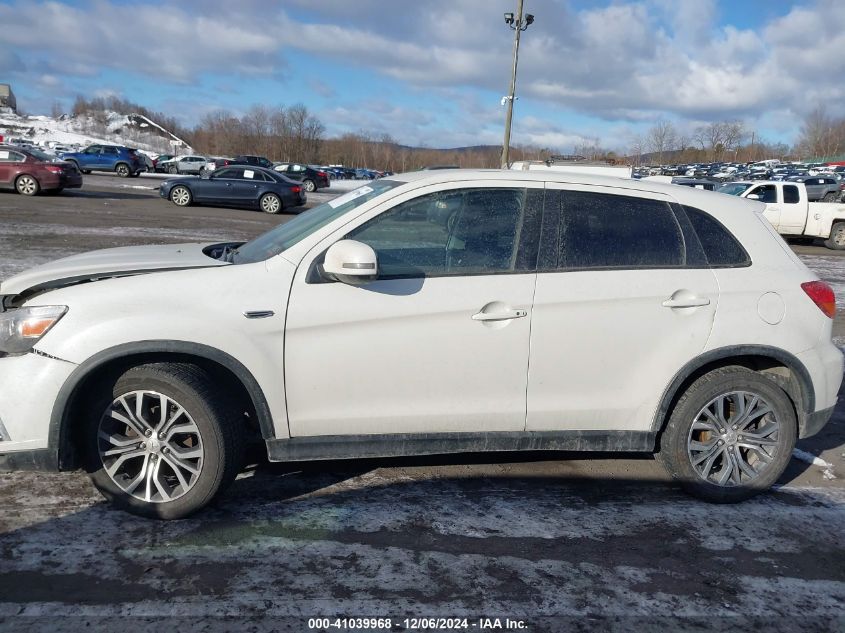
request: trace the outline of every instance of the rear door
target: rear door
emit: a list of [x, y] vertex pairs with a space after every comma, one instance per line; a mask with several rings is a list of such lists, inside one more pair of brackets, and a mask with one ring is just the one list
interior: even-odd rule
[[784, 183], [782, 186], [782, 199], [779, 203], [779, 212], [778, 222], [775, 226], [780, 233], [787, 235], [803, 235], [808, 219], [808, 208], [807, 200], [801, 196], [801, 189], [799, 185], [794, 183]]
[[677, 217], [667, 196], [608, 187], [590, 187], [548, 183], [531, 332], [530, 368], [527, 397], [527, 430], [616, 430], [647, 431], [663, 391], [683, 365], [701, 353], [710, 333], [719, 296], [717, 283], [695, 238], [685, 239], [686, 216]]
[[0, 187], [6, 188], [10, 188], [14, 186], [14, 180], [18, 169], [25, 158], [22, 154], [6, 149], [0, 149]]

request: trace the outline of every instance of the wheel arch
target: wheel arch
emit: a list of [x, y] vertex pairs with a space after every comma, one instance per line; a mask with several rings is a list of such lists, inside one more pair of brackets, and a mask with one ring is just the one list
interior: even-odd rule
[[139, 364], [158, 362], [187, 363], [197, 365], [208, 371], [244, 398], [244, 403], [249, 406], [249, 413], [254, 415], [263, 440], [273, 439], [275, 435], [272, 417], [268, 403], [260, 386], [254, 376], [240, 361], [219, 349], [201, 344], [183, 341], [156, 340], [124, 344], [101, 351], [78, 366], [61, 387], [53, 407], [50, 423], [49, 447], [58, 454], [58, 465], [61, 470], [74, 469], [80, 461], [73, 435], [78, 421], [75, 416], [82, 402], [86, 387], [91, 385], [97, 380]]
[[677, 401], [689, 386], [702, 375], [719, 368], [732, 365], [741, 366], [765, 375], [774, 381], [786, 392], [793, 404], [798, 421], [799, 437], [802, 437], [808, 416], [815, 410], [815, 392], [810, 374], [802, 362], [792, 354], [778, 348], [760, 345], [745, 345], [720, 348], [701, 355], [686, 364], [676, 375], [664, 391], [653, 420], [651, 429], [656, 435], [658, 442]]

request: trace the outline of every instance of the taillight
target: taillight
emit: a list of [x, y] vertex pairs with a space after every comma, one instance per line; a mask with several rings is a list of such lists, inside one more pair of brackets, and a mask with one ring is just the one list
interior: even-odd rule
[[61, 174], [64, 170], [62, 167], [58, 166], [46, 166], [47, 171], [51, 172], [52, 173]]
[[832, 319], [835, 317], [836, 309], [836, 302], [834, 292], [830, 285], [822, 281], [802, 282], [801, 287], [808, 296], [826, 316]]
[[326, 172], [320, 171], [318, 171], [317, 174], [320, 177], [327, 177], [327, 176]]
[[299, 186], [294, 186], [290, 188], [293, 193], [300, 193], [301, 191], [301, 187]]

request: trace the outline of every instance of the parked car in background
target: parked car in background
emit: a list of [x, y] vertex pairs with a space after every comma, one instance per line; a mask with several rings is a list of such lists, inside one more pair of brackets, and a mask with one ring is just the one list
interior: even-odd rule
[[233, 159], [225, 157], [209, 157], [206, 166], [206, 171], [212, 172], [222, 167], [228, 166], [233, 164]]
[[275, 171], [253, 166], [231, 165], [196, 178], [168, 179], [161, 183], [159, 190], [161, 197], [168, 199], [178, 206], [186, 206], [195, 203], [230, 206], [240, 208], [259, 209], [265, 213], [276, 214], [300, 207], [306, 203], [306, 197], [301, 183], [294, 181]]
[[713, 191], [720, 185], [720, 183], [712, 180], [681, 177], [676, 177], [671, 180], [672, 184], [680, 185], [704, 190]]
[[164, 172], [171, 174], [191, 174], [198, 175], [207, 169], [208, 157], [196, 155], [188, 155], [175, 157], [161, 163], [160, 166]]
[[252, 165], [268, 169], [274, 169], [274, 163], [265, 157], [252, 155], [240, 155], [234, 157], [230, 163], [234, 164]]
[[14, 190], [23, 195], [33, 196], [41, 192], [59, 193], [65, 188], [80, 188], [83, 183], [82, 175], [71, 162], [57, 161], [54, 157], [36, 149], [28, 149], [18, 146], [0, 144], [0, 188]]
[[287, 163], [281, 162], [274, 165], [273, 169], [278, 172], [282, 173], [294, 180], [301, 182], [307, 192], [313, 192], [320, 188], [325, 188], [330, 186], [329, 178], [327, 173], [321, 169], [308, 165], [297, 163]]
[[[69, 257], [14, 276], [0, 285], [5, 312], [0, 313], [0, 463], [6, 467], [85, 468], [97, 488], [116, 506], [147, 517], [176, 519], [201, 509], [237, 477], [248, 440], [264, 444], [269, 461], [285, 462], [495, 451], [609, 451], [653, 453], [680, 487], [709, 502], [738, 502], [770, 489], [789, 465], [796, 440], [818, 434], [832, 416], [843, 375], [843, 355], [832, 341], [835, 293], [788, 250], [759, 213], [761, 204], [682, 187], [564, 172], [464, 171], [416, 172], [376, 181], [279, 226], [249, 242], [124, 247]], [[211, 181], [185, 179], [179, 188]]]
[[801, 182], [805, 185], [807, 192], [808, 200], [812, 202], [816, 201], [831, 202], [837, 201], [841, 195], [840, 183], [833, 176], [811, 176], [798, 176], [787, 179], [793, 182]]
[[103, 171], [112, 171], [122, 177], [136, 177], [147, 169], [146, 162], [143, 156], [134, 149], [123, 146], [103, 145], [92, 145], [80, 152], [61, 152], [58, 157], [72, 163], [83, 173], [89, 173], [94, 170]]
[[726, 183], [717, 192], [760, 201], [765, 204], [764, 216], [780, 234], [793, 237], [807, 237], [823, 239], [826, 247], [836, 250], [845, 250], [845, 205], [809, 202], [806, 187], [802, 182], [778, 181], [759, 182], [753, 181]]
[[164, 154], [160, 154], [153, 160], [154, 166], [154, 171], [157, 173], [165, 173], [165, 168], [161, 165], [170, 159], [174, 158], [174, 155]]

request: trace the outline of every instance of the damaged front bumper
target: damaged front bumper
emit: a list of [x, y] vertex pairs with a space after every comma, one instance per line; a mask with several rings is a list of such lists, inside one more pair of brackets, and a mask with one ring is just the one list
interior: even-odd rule
[[77, 365], [67, 361], [34, 352], [0, 358], [0, 471], [17, 470], [58, 470], [58, 430], [51, 427], [54, 405], [62, 387]]

